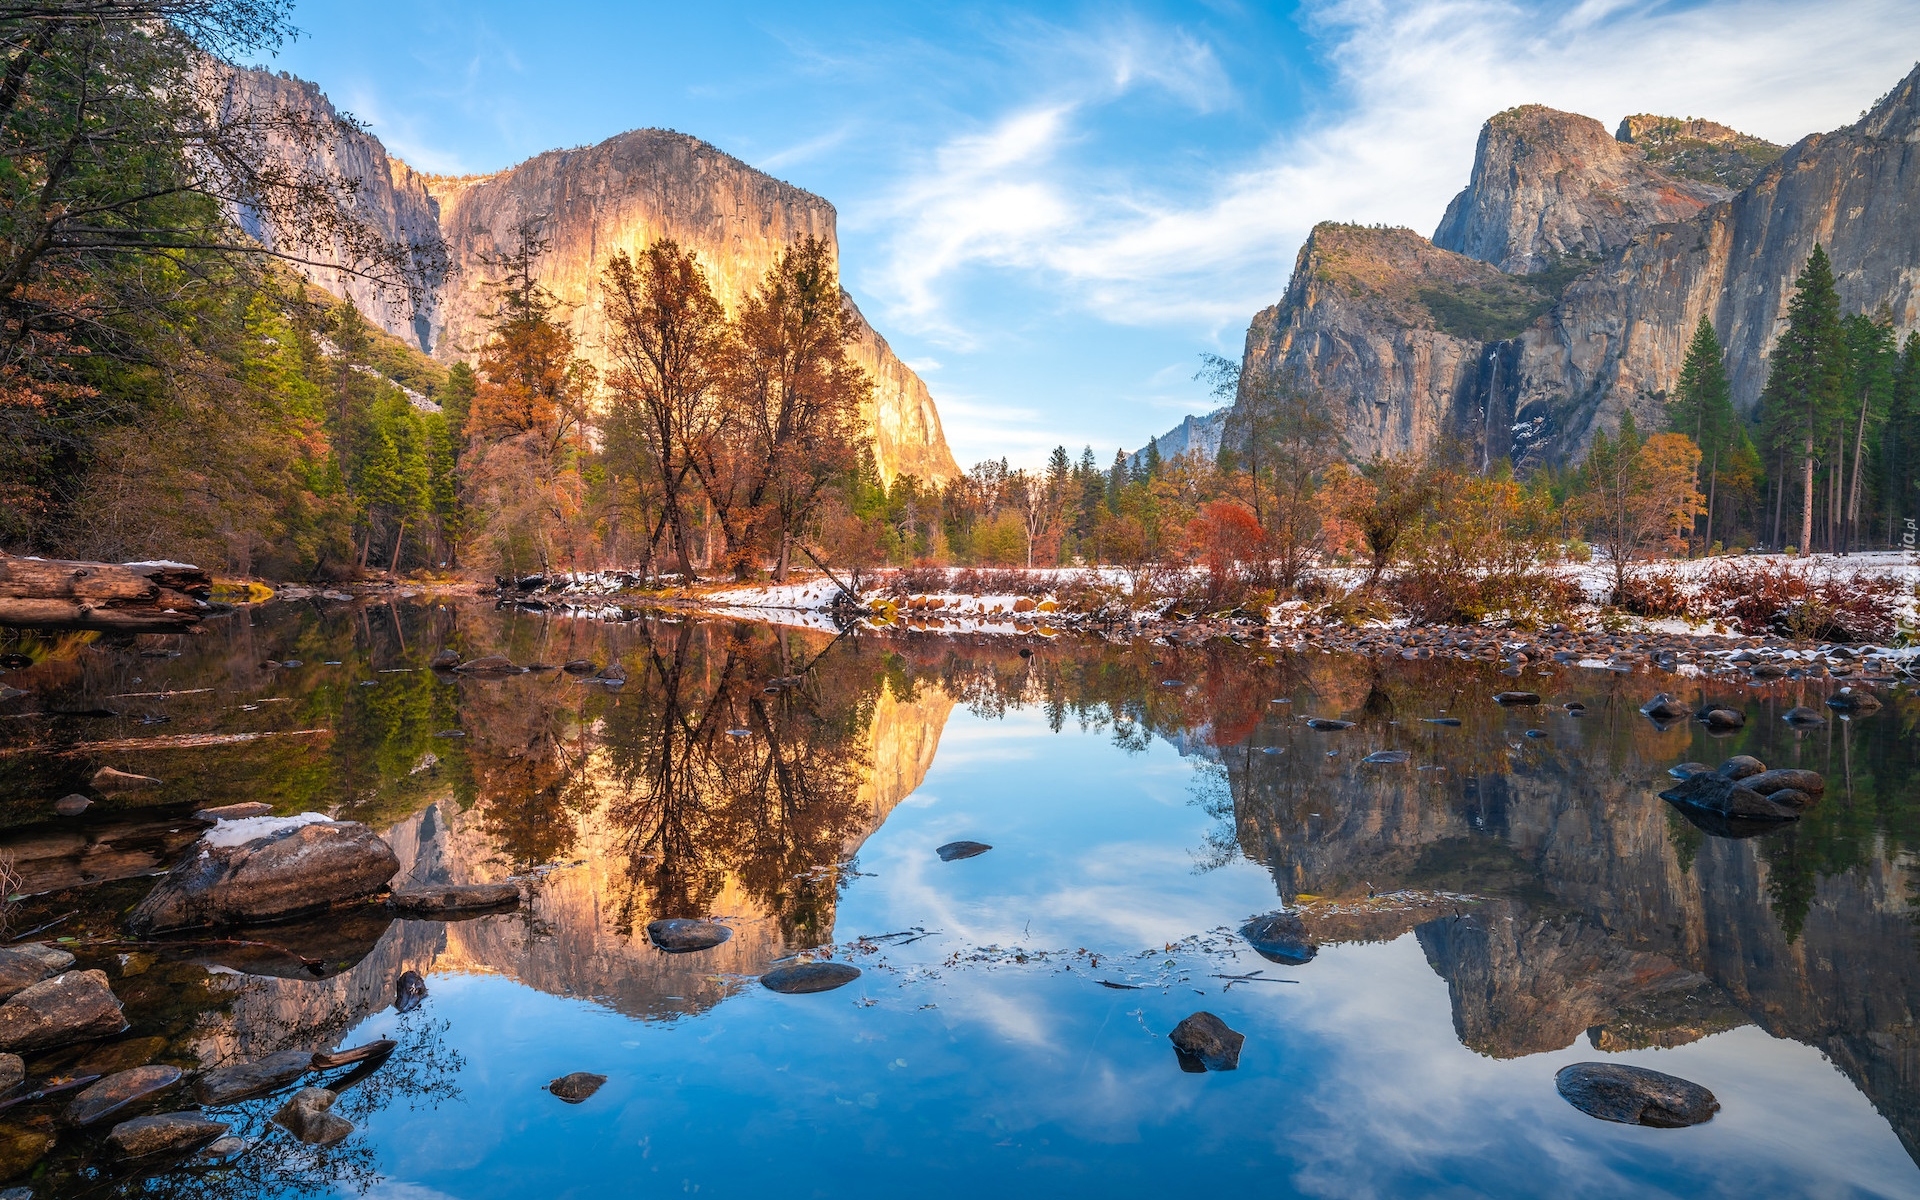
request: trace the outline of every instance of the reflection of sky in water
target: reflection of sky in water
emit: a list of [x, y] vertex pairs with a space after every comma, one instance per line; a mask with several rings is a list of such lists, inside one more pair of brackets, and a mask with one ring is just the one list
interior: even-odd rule
[[[866, 842], [838, 912], [838, 939], [923, 926], [943, 935], [883, 955], [913, 977], [878, 969], [837, 993], [783, 998], [753, 987], [707, 1014], [648, 1024], [490, 976], [438, 976], [428, 1008], [465, 1059], [460, 1100], [416, 1112], [397, 1104], [371, 1118], [388, 1200], [673, 1193], [839, 1195], [917, 1194], [1240, 1195], [1920, 1195], [1920, 1173], [1864, 1096], [1814, 1049], [1745, 1026], [1678, 1049], [1602, 1056], [1582, 1043], [1556, 1052], [1500, 1061], [1463, 1048], [1453, 1028], [1447, 991], [1410, 934], [1388, 944], [1330, 946], [1308, 967], [1281, 969], [1242, 953], [1238, 967], [1300, 982], [1219, 988], [1217, 959], [1183, 957], [1194, 978], [1184, 987], [1115, 992], [1093, 982], [1163, 961], [1002, 964], [940, 965], [955, 949], [983, 944], [1132, 953], [1274, 907], [1274, 887], [1261, 868], [1240, 861], [1200, 871], [1215, 820], [1193, 801], [1202, 777], [1163, 742], [1130, 756], [1103, 734], [1051, 733], [1032, 709], [987, 722], [957, 708], [923, 787]], [[1606, 1124], [1575, 1112], [1552, 1089], [1558, 1067], [1600, 1057], [1658, 1067], [1712, 1087], [1724, 1108], [1706, 1127], [1662, 1131]], [[1237, 1073], [1183, 1075], [1164, 1036], [1179, 1018], [1205, 1007], [1248, 1036]], [[585, 1104], [568, 1107], [538, 1090], [550, 1078], [576, 1069], [607, 1073], [609, 1084]], [[993, 843], [987, 856], [941, 864], [933, 847], [963, 837]], [[348, 1037], [373, 1036], [402, 1019], [387, 1011]]]

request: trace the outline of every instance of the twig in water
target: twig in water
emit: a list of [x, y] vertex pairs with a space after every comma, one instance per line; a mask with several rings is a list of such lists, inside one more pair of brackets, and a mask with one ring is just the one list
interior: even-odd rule
[[266, 949], [286, 955], [299, 961], [307, 971], [317, 976], [324, 976], [325, 964], [323, 960], [310, 958], [282, 945], [264, 941], [241, 939], [188, 939], [190, 940], [144, 941], [110, 940], [95, 944], [135, 946], [152, 949], [164, 949], [168, 947], [225, 946]]
[[0, 1110], [4, 1110], [20, 1104], [32, 1102], [84, 1086], [99, 1080], [102, 1076], [98, 1074], [91, 1074], [49, 1084], [33, 1092], [0, 1102]]
[[9, 935], [6, 940], [11, 941], [19, 941], [52, 928], [64, 922], [79, 912], [75, 910], [21, 933]]
[[1255, 971], [1245, 975], [1227, 975], [1215, 974], [1210, 977], [1230, 981], [1226, 987], [1231, 988], [1232, 982], [1262, 982], [1285, 983], [1298, 983], [1298, 980], [1264, 977], [1263, 971]]
[[1144, 990], [1142, 985], [1136, 985], [1105, 980], [1098, 980], [1097, 982], [1104, 987], [1117, 990]]

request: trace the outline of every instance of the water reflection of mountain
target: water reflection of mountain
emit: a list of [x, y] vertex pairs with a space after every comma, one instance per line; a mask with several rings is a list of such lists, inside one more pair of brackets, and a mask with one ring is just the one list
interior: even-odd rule
[[[1283, 894], [1334, 898], [1433, 888], [1493, 898], [1436, 918], [1427, 910], [1405, 918], [1449, 992], [1462, 1042], [1492, 1056], [1514, 1056], [1565, 1047], [1584, 1032], [1601, 1050], [1679, 1044], [1745, 1021], [1821, 1049], [1857, 1083], [1920, 1158], [1920, 1037], [1912, 1012], [1920, 971], [1909, 905], [1911, 857], [1895, 840], [1843, 828], [1888, 803], [1896, 739], [1840, 726], [1800, 742], [1761, 718], [1746, 741], [1714, 743], [1691, 726], [1661, 733], [1631, 709], [1644, 685], [1607, 683], [1584, 721], [1544, 708], [1504, 714], [1469, 692], [1458, 698], [1459, 671], [1421, 671], [1374, 682], [1401, 724], [1349, 708], [1362, 726], [1342, 736], [1372, 749], [1383, 743], [1414, 749], [1415, 763], [1390, 768], [1360, 764], [1360, 752], [1325, 758], [1326, 740], [1294, 726], [1268, 725], [1225, 758], [1239, 843], [1250, 858], [1269, 863]], [[1791, 832], [1745, 842], [1704, 836], [1656, 798], [1666, 764], [1738, 752], [1824, 770], [1832, 782], [1821, 813]], [[1464, 729], [1422, 726], [1417, 719], [1454, 704], [1468, 716]], [[1879, 748], [1881, 762], [1851, 744], [1857, 739]], [[1545, 727], [1546, 739], [1524, 738], [1529, 725]], [[1874, 720], [1903, 721], [1892, 708]]]

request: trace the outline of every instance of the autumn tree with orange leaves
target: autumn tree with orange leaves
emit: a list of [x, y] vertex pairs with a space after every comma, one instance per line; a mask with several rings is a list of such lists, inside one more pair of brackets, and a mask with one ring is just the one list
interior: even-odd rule
[[1628, 411], [1614, 436], [1598, 431], [1579, 475], [1579, 491], [1573, 500], [1573, 513], [1585, 526], [1590, 541], [1607, 553], [1614, 580], [1613, 601], [1620, 604], [1624, 595], [1627, 573], [1633, 562], [1661, 550], [1681, 552], [1705, 501], [1695, 485], [1701, 450], [1683, 434], [1665, 433], [1642, 437]]

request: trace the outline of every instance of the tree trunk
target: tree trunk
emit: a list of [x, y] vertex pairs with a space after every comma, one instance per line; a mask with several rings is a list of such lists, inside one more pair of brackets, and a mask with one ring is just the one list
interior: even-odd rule
[[18, 558], [0, 554], [0, 625], [47, 630], [95, 630], [120, 633], [176, 632], [195, 626], [209, 609], [202, 599], [211, 592], [212, 579], [199, 568], [182, 564], [116, 564]]
[[1865, 428], [1868, 404], [1863, 396], [1857, 428], [1853, 454], [1853, 465], [1845, 515], [1845, 549], [1850, 552], [1858, 519]]
[[1714, 522], [1714, 510], [1717, 485], [1717, 460], [1718, 450], [1716, 446], [1710, 469], [1704, 541], [1704, 552], [1710, 554], [1713, 543], [1712, 534]]
[[1810, 435], [1805, 441], [1803, 463], [1803, 511], [1801, 515], [1801, 535], [1797, 550], [1802, 557], [1810, 552], [1815, 507], [1813, 442]]
[[389, 568], [389, 574], [397, 575], [398, 573], [405, 532], [407, 527], [407, 521], [402, 518], [396, 537], [396, 541]]

